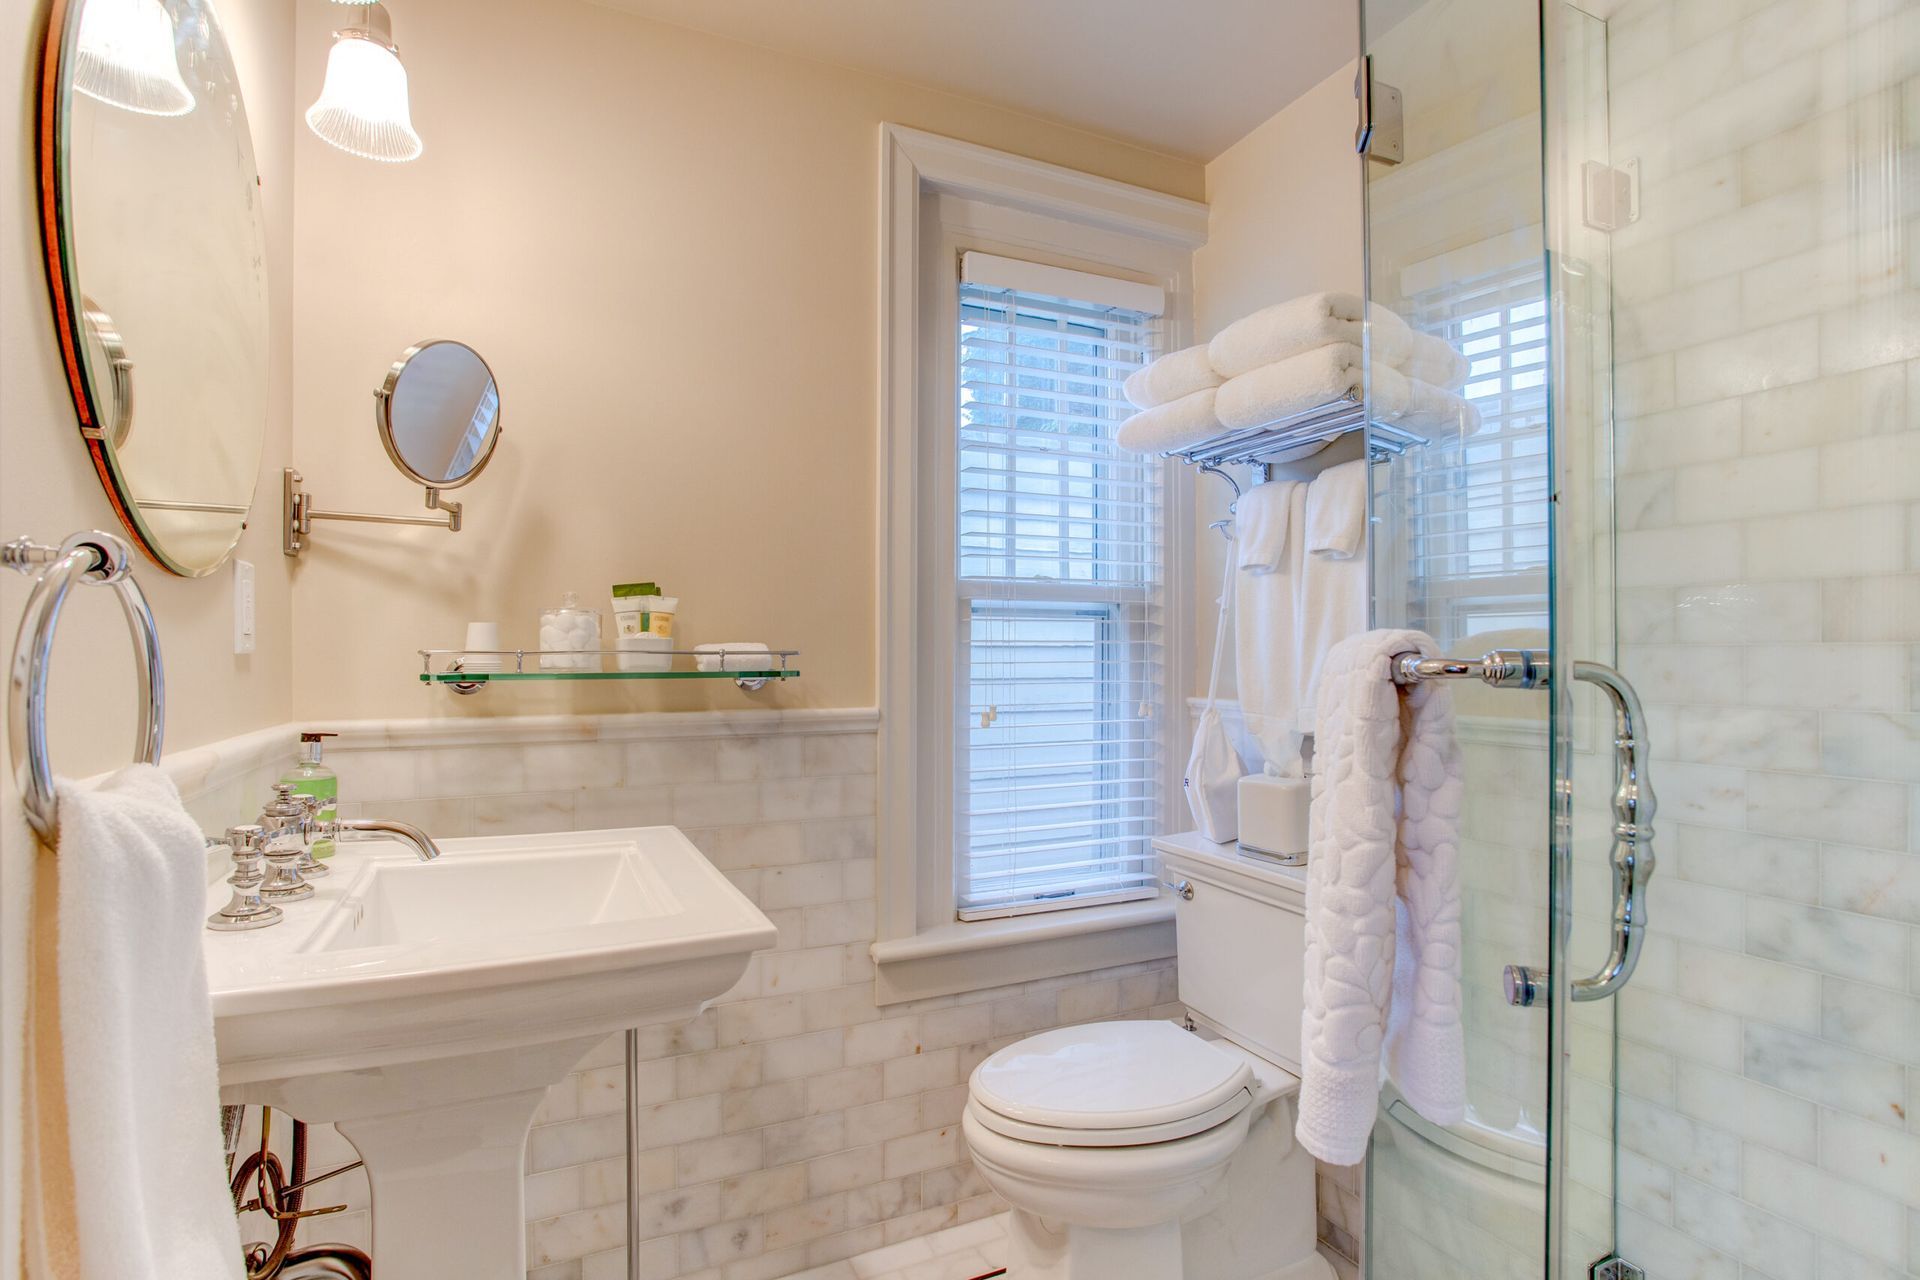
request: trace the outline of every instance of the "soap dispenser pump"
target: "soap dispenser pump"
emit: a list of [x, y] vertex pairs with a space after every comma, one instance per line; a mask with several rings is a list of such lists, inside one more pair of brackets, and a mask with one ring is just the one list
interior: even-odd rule
[[[305, 731], [300, 734], [301, 754], [298, 764], [279, 780], [292, 786], [294, 794], [312, 797], [320, 802], [314, 818], [328, 823], [338, 817], [338, 781], [336, 773], [322, 764], [322, 749], [324, 740], [338, 735], [330, 732]], [[310, 852], [313, 859], [324, 859], [332, 856], [335, 844], [330, 837], [313, 841]]]

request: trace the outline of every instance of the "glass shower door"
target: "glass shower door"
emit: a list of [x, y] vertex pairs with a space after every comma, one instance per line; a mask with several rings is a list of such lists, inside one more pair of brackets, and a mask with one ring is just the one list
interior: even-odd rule
[[[1548, 651], [1556, 672], [1615, 660], [1611, 467], [1604, 430], [1569, 438], [1568, 423], [1605, 423], [1610, 405], [1609, 247], [1606, 235], [1566, 216], [1569, 154], [1606, 155], [1605, 28], [1582, 13], [1494, 0], [1366, 0], [1362, 7], [1372, 132], [1366, 169], [1368, 296], [1466, 355], [1465, 410], [1426, 433], [1430, 442], [1374, 468], [1374, 624], [1426, 630], [1449, 656], [1474, 657], [1494, 648]], [[1552, 690], [1497, 690], [1469, 681], [1454, 684], [1466, 785], [1462, 829], [1463, 986], [1469, 1111], [1465, 1123], [1441, 1126], [1419, 1116], [1388, 1087], [1369, 1160], [1367, 1271], [1378, 1280], [1535, 1280], [1580, 1277], [1614, 1245], [1613, 1001], [1569, 1002], [1565, 980], [1600, 967], [1610, 942], [1611, 713], [1591, 687], [1559, 679]], [[1542, 147], [1545, 120], [1567, 145]], [[1538, 996], [1527, 1002], [1526, 973], [1537, 978]], [[1375, 378], [1375, 408], [1392, 398]]]

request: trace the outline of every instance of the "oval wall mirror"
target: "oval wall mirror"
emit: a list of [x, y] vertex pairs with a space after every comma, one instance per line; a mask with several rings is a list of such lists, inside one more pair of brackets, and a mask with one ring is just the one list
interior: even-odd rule
[[377, 417], [381, 438], [393, 462], [407, 475], [430, 489], [453, 489], [469, 482], [486, 467], [500, 436], [500, 403], [497, 385], [485, 360], [470, 347], [457, 341], [437, 340], [410, 347], [392, 367], [377, 397]]
[[184, 576], [205, 576], [224, 562], [243, 531], [255, 488], [267, 419], [269, 354], [265, 224], [252, 143], [237, 71], [210, 0], [53, 0], [43, 58], [40, 175], [42, 230], [59, 343], [82, 435], [112, 505], [141, 549], [164, 568]]

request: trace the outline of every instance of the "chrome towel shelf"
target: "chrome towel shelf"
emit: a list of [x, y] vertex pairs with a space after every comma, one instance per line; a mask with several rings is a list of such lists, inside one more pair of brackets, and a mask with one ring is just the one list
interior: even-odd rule
[[28, 824], [49, 845], [57, 844], [58, 830], [53, 773], [47, 739], [46, 693], [52, 646], [61, 609], [75, 584], [112, 586], [126, 618], [132, 638], [140, 693], [134, 755], [137, 762], [156, 764], [161, 756], [164, 727], [164, 672], [156, 626], [150, 606], [131, 574], [132, 549], [123, 538], [97, 530], [73, 534], [57, 548], [18, 538], [0, 547], [0, 563], [25, 575], [39, 574], [22, 616], [11, 667], [8, 716], [9, 740]]
[[1348, 396], [1288, 417], [1252, 427], [1229, 430], [1183, 449], [1169, 451], [1163, 456], [1176, 457], [1207, 468], [1239, 463], [1263, 463], [1277, 454], [1310, 445], [1326, 442], [1357, 431], [1367, 430], [1369, 455], [1377, 461], [1429, 443], [1424, 437], [1389, 424], [1369, 423], [1361, 398]]

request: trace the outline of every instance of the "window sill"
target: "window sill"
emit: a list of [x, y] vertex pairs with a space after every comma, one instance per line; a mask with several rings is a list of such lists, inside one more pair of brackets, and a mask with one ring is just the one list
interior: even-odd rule
[[951, 923], [905, 938], [873, 943], [876, 1002], [881, 1005], [1018, 984], [1030, 980], [1069, 975], [1170, 957], [1175, 954], [1174, 907], [1165, 896], [1141, 901], [985, 921]]

